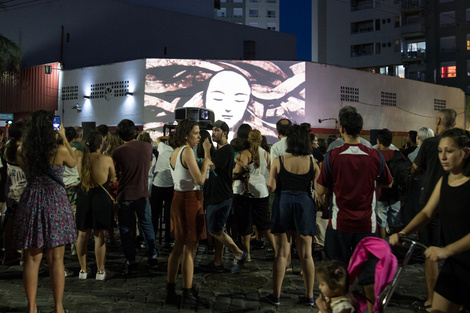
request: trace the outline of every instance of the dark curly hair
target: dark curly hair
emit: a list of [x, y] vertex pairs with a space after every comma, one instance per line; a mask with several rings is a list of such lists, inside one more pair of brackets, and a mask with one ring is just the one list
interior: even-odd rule
[[295, 124], [290, 126], [287, 132], [287, 137], [286, 141], [287, 147], [286, 152], [298, 156], [310, 155], [312, 152], [312, 144], [309, 135], [310, 129], [304, 126]]
[[185, 145], [187, 141], [186, 136], [188, 136], [194, 126], [198, 126], [198, 123], [193, 120], [185, 119], [181, 121], [180, 121], [177, 126], [175, 132], [175, 136], [174, 140], [175, 142], [175, 146], [178, 147]]
[[25, 172], [32, 177], [46, 174], [49, 170], [51, 161], [57, 152], [58, 144], [56, 137], [56, 133], [53, 128], [53, 116], [48, 112], [44, 110], [40, 110], [33, 112], [28, 122], [25, 134], [23, 139], [21, 156], [25, 165]]
[[14, 122], [9, 127], [8, 131], [10, 138], [6, 146], [5, 155], [6, 160], [13, 163], [17, 163], [17, 153], [19, 141], [21, 141], [26, 128], [26, 120], [22, 119]]

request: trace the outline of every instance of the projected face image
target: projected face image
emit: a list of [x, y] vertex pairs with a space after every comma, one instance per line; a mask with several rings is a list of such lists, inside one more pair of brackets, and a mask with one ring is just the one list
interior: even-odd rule
[[[305, 118], [305, 81], [306, 73], [305, 62], [291, 61], [267, 61], [221, 60], [172, 59], [146, 59], [146, 71], [144, 129], [151, 130], [154, 136], [159, 136], [166, 125], [175, 125], [175, 109], [182, 108], [188, 108], [188, 112], [192, 112], [192, 108], [206, 108], [213, 112], [216, 120], [223, 120], [230, 128], [229, 136], [235, 133], [240, 125], [245, 123], [258, 130], [267, 137], [270, 143], [277, 141], [276, 121], [285, 117], [293, 122], [302, 123]], [[199, 115], [199, 120], [205, 119]]]
[[218, 73], [210, 80], [206, 94], [206, 99], [205, 106], [214, 112], [216, 120], [224, 120], [230, 128], [231, 128], [243, 118], [247, 106], [250, 99], [251, 89], [247, 80], [241, 75], [237, 73], [229, 71], [223, 71]]

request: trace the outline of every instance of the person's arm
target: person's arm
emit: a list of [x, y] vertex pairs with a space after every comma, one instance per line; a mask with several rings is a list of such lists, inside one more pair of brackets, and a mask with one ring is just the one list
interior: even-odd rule
[[270, 192], [274, 192], [276, 189], [276, 184], [278, 176], [280, 165], [279, 157], [278, 157], [272, 162], [270, 172], [268, 183], [268, 191]]
[[59, 136], [61, 137], [63, 141], [63, 145], [58, 147], [58, 153], [60, 156], [60, 158], [65, 165], [71, 168], [72, 168], [76, 166], [76, 160], [74, 152], [66, 137], [65, 132], [65, 128], [64, 128], [62, 123], [60, 124], [60, 128], [58, 131]]
[[423, 174], [426, 167], [426, 155], [425, 151], [427, 150], [428, 143], [429, 142], [425, 140], [422, 144], [414, 161], [411, 168], [411, 174], [415, 176], [421, 175]]
[[243, 153], [237, 155], [237, 158], [239, 155], [239, 160], [235, 162], [236, 164], [234, 169], [233, 170], [232, 174], [232, 178], [236, 178], [239, 174], [243, 173], [243, 172], [247, 166], [250, 160], [251, 154], [248, 150], [245, 150], [241, 152]]
[[331, 179], [327, 174], [325, 168], [325, 159], [322, 163], [321, 170], [319, 170], [319, 175], [315, 180], [314, 185], [314, 189], [317, 195], [320, 197], [329, 193], [329, 188], [325, 186], [329, 186], [332, 182], [330, 181]]
[[413, 163], [411, 169], [411, 174], [415, 176], [422, 175], [424, 171], [418, 167], [419, 166], [415, 164], [417, 163]]
[[467, 235], [456, 241], [444, 247], [437, 247], [433, 246], [428, 248], [425, 252], [425, 256], [432, 261], [444, 260], [454, 255], [470, 250], [470, 234]]
[[107, 156], [105, 156], [108, 164], [108, 179], [112, 186], [113, 185], [115, 184], [117, 180], [116, 173], [114, 165], [114, 163], [111, 157]]
[[182, 155], [182, 160], [183, 164], [188, 168], [194, 181], [199, 185], [203, 185], [205, 181], [207, 172], [207, 168], [211, 163], [210, 159], [206, 158], [203, 159], [201, 168], [198, 167], [194, 153], [191, 148], [184, 148]]
[[400, 242], [399, 238], [412, 234], [430, 222], [432, 218], [436, 215], [438, 207], [440, 196], [440, 191], [442, 183], [442, 177], [436, 185], [426, 205], [412, 220], [403, 230], [398, 233], [396, 233], [391, 236], [389, 241], [391, 245], [396, 245]]

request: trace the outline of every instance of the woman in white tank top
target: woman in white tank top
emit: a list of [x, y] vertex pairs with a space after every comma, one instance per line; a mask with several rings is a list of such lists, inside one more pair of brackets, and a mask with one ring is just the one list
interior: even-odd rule
[[[199, 299], [196, 292], [192, 287], [194, 268], [194, 257], [196, 253], [199, 240], [206, 238], [205, 216], [203, 210], [203, 194], [201, 188], [205, 181], [208, 167], [211, 163], [210, 159], [204, 158], [200, 169], [197, 164], [193, 149], [200, 141], [199, 127], [195, 121], [183, 120], [177, 126], [175, 136], [176, 148], [170, 158], [171, 172], [174, 184], [174, 193], [170, 213], [170, 234], [176, 241], [168, 260], [167, 283], [167, 293], [165, 299], [167, 303], [177, 304], [179, 299], [175, 291], [175, 282], [180, 262], [183, 282], [183, 293], [181, 299], [181, 308], [193, 309], [197, 307]], [[204, 149], [209, 149], [211, 145], [204, 142]]]

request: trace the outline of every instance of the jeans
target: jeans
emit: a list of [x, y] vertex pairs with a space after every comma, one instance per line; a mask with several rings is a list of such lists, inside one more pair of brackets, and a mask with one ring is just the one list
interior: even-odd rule
[[150, 207], [148, 199], [144, 197], [137, 200], [125, 201], [119, 201], [118, 204], [119, 207], [118, 212], [118, 216], [120, 232], [121, 243], [124, 255], [129, 262], [134, 262], [136, 254], [134, 246], [134, 242], [131, 233], [131, 224], [133, 220], [133, 214], [137, 214], [138, 221], [146, 247], [148, 258], [156, 258], [158, 254], [156, 247], [155, 235], [151, 219]]

